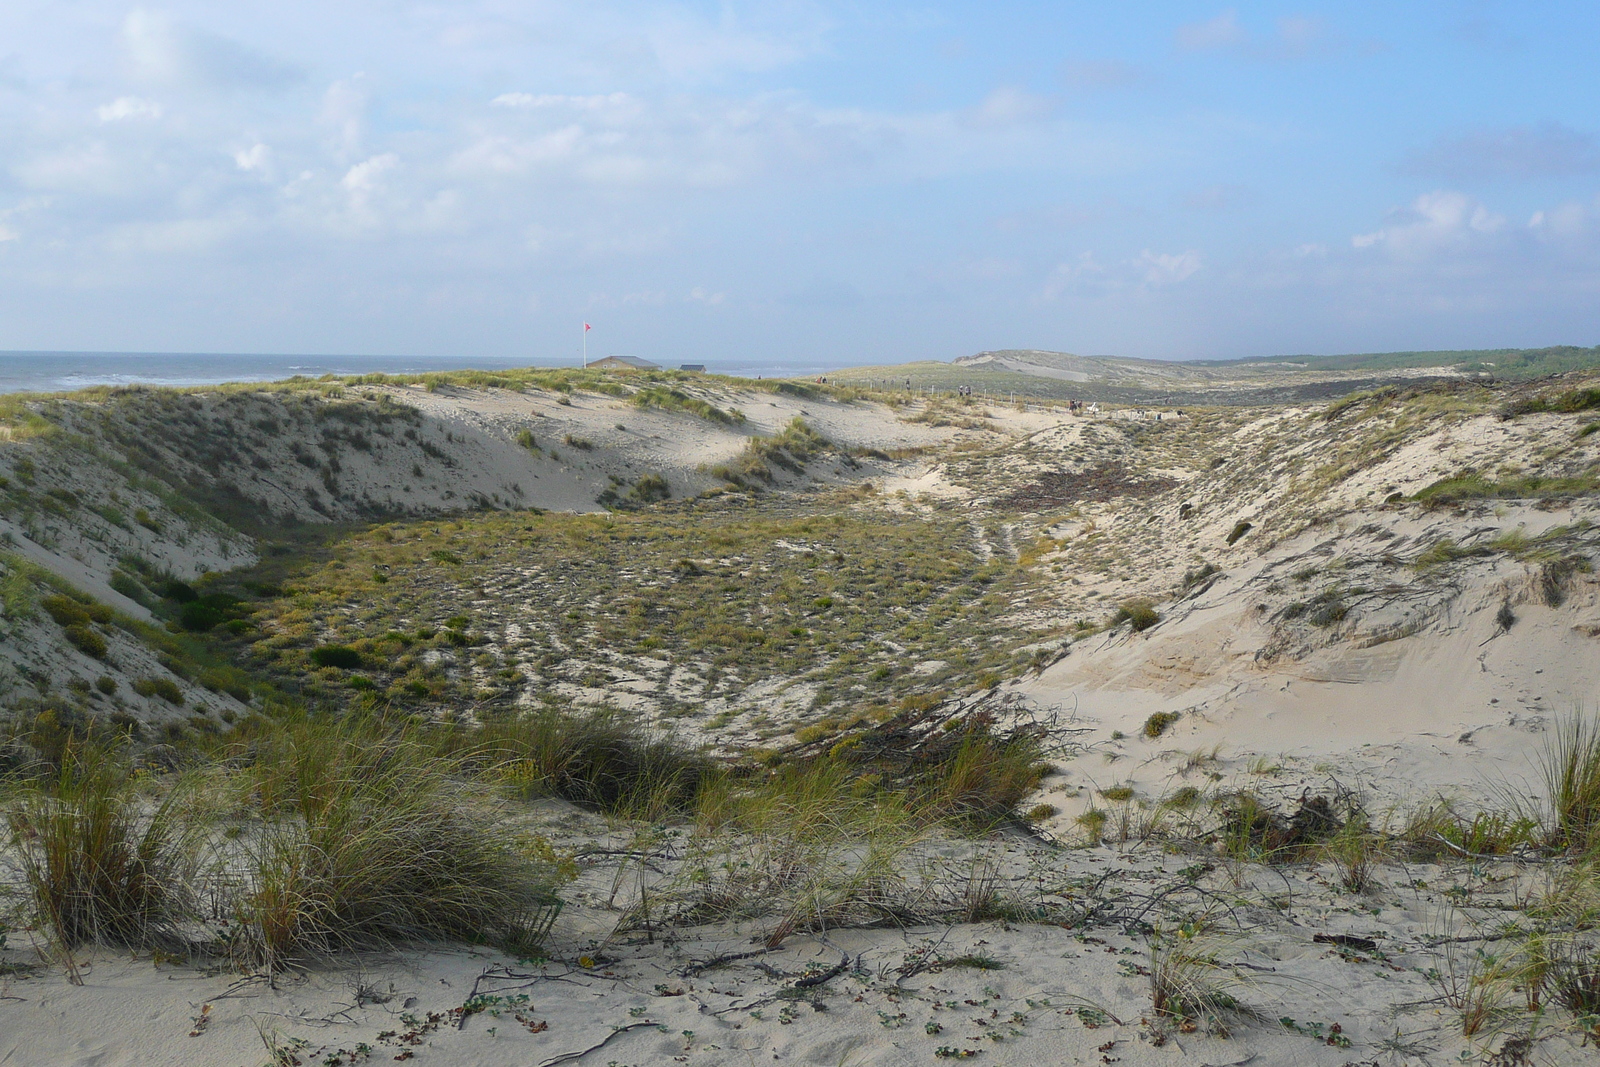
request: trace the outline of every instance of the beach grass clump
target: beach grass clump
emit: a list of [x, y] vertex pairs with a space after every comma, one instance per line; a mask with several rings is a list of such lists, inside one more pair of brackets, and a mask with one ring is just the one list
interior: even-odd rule
[[923, 773], [921, 786], [914, 795], [923, 818], [946, 821], [979, 833], [1017, 818], [1017, 806], [1039, 783], [1044, 772], [1042, 745], [1037, 737], [1027, 733], [1002, 734], [984, 723], [966, 722], [961, 728], [964, 733], [958, 746], [936, 761]]
[[138, 695], [149, 697], [159, 697], [165, 701], [178, 707], [183, 706], [185, 699], [181, 688], [169, 678], [161, 677], [143, 677], [134, 681], [131, 686]]
[[[679, 925], [764, 918], [772, 920], [763, 940], [774, 948], [794, 933], [892, 917], [911, 922], [925, 919], [907, 882], [904, 855], [928, 830], [905, 803], [886, 802], [879, 785], [842, 760], [824, 759], [781, 766], [768, 775], [749, 779], [725, 778], [703, 793], [681, 881], [668, 887], [656, 904], [656, 921]], [[649, 904], [641, 902], [632, 921], [650, 922]]]
[[643, 387], [630, 398], [630, 402], [641, 409], [654, 408], [665, 411], [686, 413], [705, 420], [726, 425], [740, 425], [746, 420], [738, 410], [725, 410], [666, 383]]
[[1133, 631], [1141, 632], [1155, 626], [1160, 620], [1160, 616], [1150, 601], [1142, 599], [1131, 599], [1120, 604], [1111, 621], [1113, 627], [1127, 622]]
[[1364, 812], [1357, 811], [1335, 832], [1327, 836], [1321, 843], [1321, 851], [1336, 869], [1340, 886], [1348, 892], [1355, 894], [1365, 894], [1375, 885], [1376, 869], [1387, 853], [1386, 844], [1382, 835], [1371, 825]]
[[789, 755], [787, 764], [818, 767], [836, 765], [849, 768], [858, 789], [904, 809], [921, 825], [941, 824], [963, 832], [982, 833], [1018, 819], [1017, 805], [1036, 787], [1050, 767], [1044, 760], [1044, 737], [1038, 729], [1000, 730], [989, 715], [977, 714], [954, 717], [941, 713], [936, 703], [907, 699], [905, 710], [876, 722], [858, 722], [839, 734], [832, 730], [803, 744]]
[[1600, 488], [1600, 481], [1592, 474], [1567, 476], [1519, 475], [1496, 480], [1487, 477], [1481, 473], [1468, 470], [1437, 481], [1418, 491], [1412, 499], [1429, 507], [1440, 507], [1458, 504], [1473, 500], [1498, 499], [1567, 498], [1591, 494]]
[[664, 476], [654, 473], [648, 473], [641, 476], [629, 490], [625, 498], [627, 502], [636, 505], [648, 505], [671, 499], [672, 495], [670, 484]]
[[324, 645], [312, 649], [309, 655], [311, 662], [318, 667], [328, 667], [340, 669], [357, 669], [364, 663], [359, 650], [343, 645]]
[[778, 433], [770, 437], [754, 437], [731, 463], [714, 468], [713, 474], [734, 485], [750, 488], [756, 483], [771, 483], [776, 480], [775, 467], [797, 474], [803, 473], [805, 464], [831, 446], [830, 442], [797, 415]]
[[1151, 1004], [1156, 1015], [1185, 1024], [1203, 1026], [1211, 1033], [1227, 1035], [1229, 1018], [1239, 1017], [1250, 1018], [1253, 1014], [1240, 999], [1239, 994], [1247, 983], [1239, 971], [1219, 958], [1229, 946], [1227, 941], [1205, 933], [1198, 924], [1190, 923], [1169, 931], [1157, 929], [1151, 936], [1149, 944], [1149, 980]]
[[253, 743], [254, 756], [241, 781], [259, 810], [260, 827], [243, 835], [248, 882], [236, 905], [239, 932], [232, 949], [242, 963], [274, 969], [292, 961], [326, 957], [344, 951], [434, 940], [498, 943], [520, 952], [538, 939], [559, 906], [553, 891], [559, 876], [552, 865], [497, 822], [495, 811], [462, 774], [459, 760], [445, 757], [410, 731], [389, 732], [328, 721], [279, 725]]
[[55, 942], [67, 949], [90, 943], [134, 947], [172, 944], [180, 923], [193, 913], [191, 889], [197, 849], [181, 817], [182, 793], [176, 790], [154, 807], [139, 795], [130, 764], [111, 749], [93, 741], [69, 744], [53, 776], [27, 785], [5, 813], [33, 908]]
[[1512, 855], [1520, 850], [1537, 845], [1543, 838], [1540, 819], [1531, 815], [1508, 810], [1482, 810], [1468, 814], [1460, 812], [1450, 802], [1442, 800], [1410, 811], [1393, 842], [1417, 858], [1436, 858], [1443, 855], [1494, 856]]
[[443, 742], [522, 797], [553, 795], [607, 814], [647, 819], [691, 812], [702, 789], [716, 779], [720, 770], [712, 759], [647, 733], [615, 711], [603, 710], [584, 715], [549, 708], [515, 720], [489, 723], [477, 730], [456, 732]]
[[1584, 853], [1600, 851], [1600, 719], [1593, 714], [1577, 713], [1564, 718], [1553, 731], [1539, 758], [1539, 766], [1547, 800], [1544, 830], [1551, 845]]

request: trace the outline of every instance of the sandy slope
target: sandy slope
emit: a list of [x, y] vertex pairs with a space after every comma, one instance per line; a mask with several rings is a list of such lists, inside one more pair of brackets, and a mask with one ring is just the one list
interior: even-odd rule
[[[473, 500], [587, 510], [611, 479], [663, 472], [680, 495], [713, 484], [704, 471], [799, 414], [839, 443], [883, 448], [961, 440], [974, 447], [865, 471], [886, 487], [956, 502], [973, 511], [975, 554], [1025, 551], [1056, 580], [1043, 602], [1017, 605], [1019, 616], [1051, 625], [1105, 617], [1117, 601], [1138, 593], [1154, 599], [1163, 621], [1140, 634], [1119, 627], [1043, 643], [1056, 662], [997, 690], [995, 706], [1053, 725], [1059, 770], [1036, 798], [1061, 810], [1040, 829], [1061, 843], [1080, 840], [1075, 819], [1112, 784], [1131, 787], [1130, 820], [1179, 786], [1295, 797], [1351, 789], [1381, 813], [1447, 794], [1470, 806], [1537, 793], [1530, 766], [1556, 715], [1595, 704], [1600, 655], [1600, 583], [1574, 563], [1600, 554], [1593, 504], [1506, 503], [1435, 510], [1383, 501], [1466, 467], [1571, 473], [1594, 466], [1597, 439], [1574, 436], [1582, 416], [1539, 415], [1508, 422], [1481, 413], [1396, 427], [1382, 411], [1340, 424], [1313, 408], [1229, 413], [1144, 430], [1145, 423], [994, 410], [995, 433], [902, 423], [880, 408], [759, 395], [720, 396], [749, 418], [742, 430], [629, 406], [613, 397], [396, 390], [422, 417], [421, 434], [451, 461], [412, 479], [413, 445], [341, 452], [341, 500], [442, 510]], [[761, 917], [650, 940], [618, 927], [640, 883], [667, 888], [685, 860], [669, 846], [653, 856], [654, 874], [590, 856], [550, 946], [551, 963], [521, 962], [466, 948], [421, 949], [264, 981], [97, 950], [79, 988], [53, 960], [26, 978], [0, 979], [0, 1064], [261, 1064], [273, 1042], [295, 1062], [342, 1063], [364, 1042], [373, 1062], [548, 1064], [632, 1026], [577, 1062], [589, 1064], [929, 1064], [946, 1048], [990, 1064], [1314, 1064], [1480, 1062], [1527, 1022], [1467, 1039], [1427, 974], [1464, 966], [1483, 936], [1513, 903], [1537, 898], [1553, 876], [1538, 864], [1389, 865], [1363, 893], [1341, 888], [1325, 862], [1275, 869], [1233, 866], [1212, 853], [1130, 843], [1065, 850], [1017, 835], [975, 860], [969, 844], [927, 841], [912, 864], [930, 896], [959, 899], [978, 870], [1077, 927], [992, 920], [793, 935], [781, 951], [694, 973], [693, 961], [757, 949], [772, 925]], [[1237, 998], [1257, 1013], [1221, 1033], [1167, 1033], [1149, 1010], [1149, 900], [1159, 895], [1244, 930], [1215, 952], [1238, 968]], [[1156, 491], [996, 509], [1042, 473], [1105, 477], [1106, 470], [1162, 481]], [[237, 488], [309, 518], [319, 473], [289, 459], [289, 442], [264, 441], [276, 485], [260, 488], [240, 462]], [[552, 807], [541, 826], [559, 845], [623, 841], [592, 817]], [[1534, 1063], [1593, 1062], [1569, 1027], [1541, 1029]], [[64, 539], [48, 550], [89, 587], [112, 555]], [[490, 1005], [502, 1014], [451, 1015], [475, 992], [530, 999]], [[221, 566], [221, 543], [194, 533], [190, 567]], [[1139, 736], [1146, 717], [1161, 710], [1182, 716], [1157, 740]], [[1340, 952], [1314, 934], [1371, 937], [1378, 949]], [[39, 961], [26, 937], [13, 934], [9, 962]], [[1180, 592], [1181, 576], [1205, 562], [1221, 571]], [[1337, 602], [1346, 612], [1318, 625], [1307, 606]], [[1544, 542], [1539, 551], [1503, 547], [1511, 531]], [[845, 968], [810, 989], [794, 982], [825, 973], [846, 956]], [[516, 444], [524, 428], [560, 460]], [[961, 955], [991, 959], [997, 970], [953, 964]], [[1242, 518], [1255, 527], [1231, 546], [1224, 539]], [[1465, 552], [1425, 562], [1444, 539]], [[1352, 1046], [1326, 1043], [1333, 1022]], [[188, 1037], [206, 1004], [210, 1022]]]

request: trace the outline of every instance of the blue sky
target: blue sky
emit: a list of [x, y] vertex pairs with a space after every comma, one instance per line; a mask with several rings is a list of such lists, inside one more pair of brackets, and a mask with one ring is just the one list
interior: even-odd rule
[[1600, 5], [1572, 3], [1121, 4], [485, 0], [180, 3], [141, 7], [87, 0], [13, 0], [0, 7], [0, 348], [443, 354], [554, 361], [575, 355], [582, 320], [594, 323], [590, 349], [660, 358], [888, 362], [1010, 347], [1176, 358], [1600, 342]]

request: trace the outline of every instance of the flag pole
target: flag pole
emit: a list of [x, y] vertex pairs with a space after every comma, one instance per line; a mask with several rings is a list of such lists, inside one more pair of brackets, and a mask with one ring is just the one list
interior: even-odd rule
[[586, 370], [587, 362], [586, 348], [587, 346], [587, 333], [589, 329], [587, 322], [584, 322], [582, 335], [583, 345], [583, 366]]

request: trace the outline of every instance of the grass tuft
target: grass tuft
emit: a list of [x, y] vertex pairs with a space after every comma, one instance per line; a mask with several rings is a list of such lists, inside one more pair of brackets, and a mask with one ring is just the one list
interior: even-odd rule
[[1149, 600], [1135, 599], [1121, 603], [1112, 618], [1111, 625], [1116, 626], [1125, 622], [1130, 624], [1133, 631], [1141, 632], [1155, 626], [1160, 620], [1160, 616]]
[[54, 778], [30, 787], [7, 815], [35, 910], [57, 944], [67, 949], [88, 943], [136, 947], [172, 944], [178, 924], [191, 914], [190, 877], [194, 868], [195, 847], [178, 820], [181, 793], [176, 791], [147, 815], [142, 809], [129, 765], [108, 749], [92, 742], [68, 745]]
[[1589, 714], [1573, 714], [1562, 721], [1554, 730], [1540, 757], [1540, 769], [1547, 799], [1545, 831], [1552, 845], [1587, 853], [1600, 849], [1600, 720]]
[[529, 841], [523, 848], [496, 823], [493, 808], [460, 777], [460, 761], [441, 755], [414, 734], [352, 729], [334, 722], [305, 722], [276, 728], [257, 742], [245, 783], [262, 812], [260, 831], [247, 836], [249, 883], [237, 910], [241, 933], [234, 947], [242, 963], [276, 969], [289, 962], [428, 939], [498, 943], [514, 951], [527, 951], [543, 934], [559, 905], [553, 893], [558, 873]]

